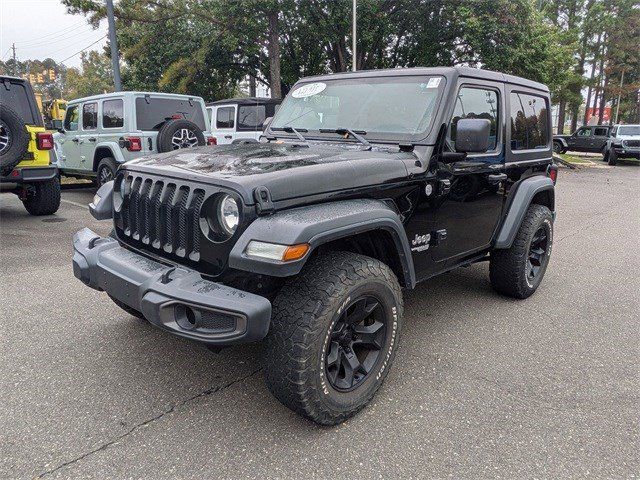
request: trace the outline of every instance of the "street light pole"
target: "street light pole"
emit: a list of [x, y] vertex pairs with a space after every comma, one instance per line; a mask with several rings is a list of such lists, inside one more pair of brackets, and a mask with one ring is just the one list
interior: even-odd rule
[[107, 14], [111, 54], [114, 82], [115, 91], [122, 91], [122, 85], [120, 73], [119, 56], [115, 31], [114, 9], [113, 4], [113, 0], [106, 0]]
[[356, 62], [357, 56], [356, 48], [357, 40], [356, 42], [357, 28], [356, 29], [357, 21], [357, 0], [353, 0], [352, 15], [352, 71], [356, 72], [357, 68]]

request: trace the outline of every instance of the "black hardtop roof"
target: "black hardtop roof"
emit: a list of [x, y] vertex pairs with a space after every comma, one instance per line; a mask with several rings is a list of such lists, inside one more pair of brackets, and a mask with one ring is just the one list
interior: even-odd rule
[[265, 97], [246, 97], [242, 98], [237, 98], [225, 99], [206, 103], [206, 106], [213, 106], [225, 104], [254, 105], [257, 104], [278, 104], [282, 102], [282, 99], [278, 99]]
[[550, 89], [544, 84], [520, 77], [493, 71], [468, 67], [454, 66], [456, 67], [424, 67], [371, 70], [364, 70], [353, 72], [345, 72], [302, 78], [298, 82], [318, 81], [335, 79], [336, 77], [345, 78], [359, 78], [392, 76], [435, 75], [441, 75], [453, 79], [460, 77], [472, 78], [506, 83], [518, 85], [548, 93]]
[[0, 81], [3, 81], [7, 80], [12, 81], [23, 82], [28, 83], [28, 81], [22, 78], [13, 76], [4, 75], [0, 75]]

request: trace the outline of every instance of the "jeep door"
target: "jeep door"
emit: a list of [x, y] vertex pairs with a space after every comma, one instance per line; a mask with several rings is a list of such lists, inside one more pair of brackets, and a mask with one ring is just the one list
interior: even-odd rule
[[214, 114], [215, 121], [214, 126], [213, 133], [216, 139], [217, 145], [232, 143], [235, 137], [236, 132], [235, 128], [236, 124], [235, 120], [237, 115], [237, 106], [235, 105], [225, 105], [216, 107]]
[[601, 152], [605, 145], [606, 145], [610, 130], [609, 127], [602, 126], [598, 126], [593, 128], [593, 135], [591, 145], [591, 151], [596, 152]]
[[59, 135], [58, 142], [59, 146], [58, 165], [60, 169], [79, 169], [81, 152], [80, 151], [80, 137], [79, 124], [81, 103], [68, 106], [63, 124], [64, 132]]
[[577, 151], [590, 151], [592, 147], [591, 146], [593, 140], [592, 137], [592, 127], [581, 127], [576, 131], [574, 135], [575, 137], [573, 145], [570, 145], [569, 148]]
[[88, 171], [93, 171], [93, 161], [97, 142], [98, 116], [98, 101], [87, 102], [82, 105], [82, 132], [80, 136], [80, 169]]
[[504, 90], [501, 84], [476, 80], [470, 82], [461, 80], [457, 88], [456, 100], [450, 118], [445, 150], [455, 151], [456, 125], [460, 119], [477, 118], [490, 120], [489, 147], [487, 151], [482, 153], [470, 153], [463, 159], [447, 164], [439, 163], [437, 173], [440, 196], [436, 214], [437, 244], [433, 250], [433, 259], [440, 263], [440, 269], [446, 266], [454, 265], [469, 256], [489, 246], [500, 219], [503, 206], [503, 184], [507, 177], [504, 167]]

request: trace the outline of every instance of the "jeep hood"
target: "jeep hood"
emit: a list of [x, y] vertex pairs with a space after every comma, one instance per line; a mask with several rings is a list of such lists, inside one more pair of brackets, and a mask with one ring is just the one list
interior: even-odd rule
[[370, 150], [362, 150], [359, 145], [314, 143], [309, 146], [290, 143], [256, 143], [193, 148], [142, 157], [126, 163], [123, 168], [127, 170], [218, 185], [234, 189], [243, 196], [245, 203], [254, 204], [253, 191], [257, 186], [267, 186], [274, 201], [387, 183], [406, 177], [407, 173], [405, 162], [415, 162], [416, 158], [413, 153], [377, 148]]

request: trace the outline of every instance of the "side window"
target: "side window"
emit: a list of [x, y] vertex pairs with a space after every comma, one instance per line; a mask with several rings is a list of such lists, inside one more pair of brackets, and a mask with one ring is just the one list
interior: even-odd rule
[[103, 128], [121, 128], [124, 124], [123, 99], [114, 99], [112, 100], [106, 100], [103, 102], [102, 115], [102, 124]]
[[79, 109], [78, 104], [70, 107], [66, 110], [66, 114], [64, 122], [64, 129], [67, 131], [78, 131]]
[[264, 105], [247, 105], [238, 107], [238, 130], [249, 130], [253, 131], [262, 129], [262, 126], [266, 117], [266, 109]]
[[216, 120], [216, 128], [234, 128], [235, 121], [234, 117], [235, 107], [220, 107], [217, 109]]
[[91, 130], [97, 128], [97, 103], [87, 103], [83, 105], [82, 122], [83, 130]]
[[610, 136], [612, 137], [616, 137], [617, 132], [618, 128], [617, 126], [615, 127], [611, 130]]
[[497, 145], [499, 109], [498, 93], [494, 90], [470, 87], [462, 87], [458, 94], [449, 128], [449, 144], [453, 148], [456, 138], [456, 132], [457, 122], [461, 119], [474, 118], [487, 119], [491, 122], [489, 142], [489, 151], [496, 149]]
[[604, 137], [608, 136], [608, 130], [609, 129], [600, 127], [601, 128], [595, 128], [594, 131], [594, 135], [596, 136], [600, 136]]
[[583, 129], [579, 129], [577, 133], [577, 136], [582, 137], [590, 137], [591, 135], [591, 129], [587, 128], [581, 128]]
[[510, 113], [511, 151], [534, 149], [547, 149], [549, 144], [548, 104], [546, 98], [530, 94], [512, 92], [510, 95]]

